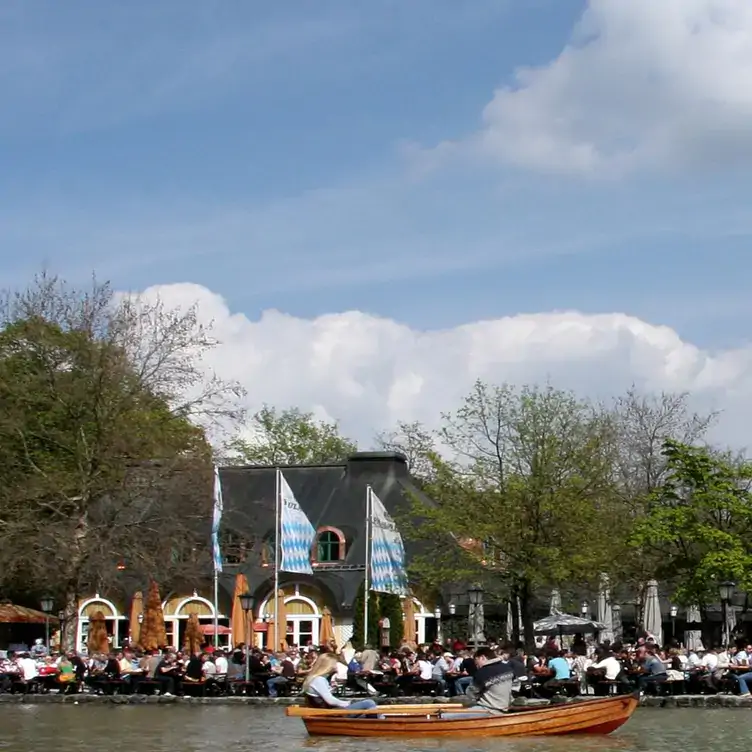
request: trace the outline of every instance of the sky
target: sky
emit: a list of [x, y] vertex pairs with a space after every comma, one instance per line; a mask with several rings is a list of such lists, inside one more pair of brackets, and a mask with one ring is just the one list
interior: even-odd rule
[[122, 291], [145, 291], [179, 307], [196, 303], [221, 342], [208, 364], [222, 376], [239, 379], [248, 389], [248, 407], [294, 405], [339, 422], [366, 446], [374, 432], [406, 419], [435, 423], [441, 411], [455, 408], [474, 380], [552, 384], [600, 399], [634, 384], [646, 391], [690, 391], [697, 410], [721, 410], [716, 439], [745, 448], [752, 411], [752, 344], [749, 337], [752, 214], [752, 3], [742, 0], [293, 0], [282, 3], [239, 0], [102, 3], [95, 0], [4, 0], [0, 10], [0, 286], [21, 287], [43, 265], [80, 284], [94, 272]]

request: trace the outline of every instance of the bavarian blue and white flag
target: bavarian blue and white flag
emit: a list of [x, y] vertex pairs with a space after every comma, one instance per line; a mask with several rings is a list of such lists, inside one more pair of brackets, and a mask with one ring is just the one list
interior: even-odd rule
[[311, 549], [316, 536], [316, 531], [299, 505], [283, 474], [279, 471], [279, 479], [281, 518], [281, 539], [280, 543], [281, 557], [280, 571], [303, 574], [314, 574], [310, 561]]
[[219, 531], [221, 519], [223, 511], [223, 500], [221, 482], [218, 467], [214, 466], [213, 508], [212, 531], [212, 552], [214, 568], [215, 572], [223, 572], [221, 552], [219, 541]]
[[377, 592], [389, 593], [402, 596], [408, 595], [409, 591], [405, 563], [405, 553], [402, 538], [393, 520], [378, 497], [370, 490], [371, 533], [370, 572], [370, 589]]

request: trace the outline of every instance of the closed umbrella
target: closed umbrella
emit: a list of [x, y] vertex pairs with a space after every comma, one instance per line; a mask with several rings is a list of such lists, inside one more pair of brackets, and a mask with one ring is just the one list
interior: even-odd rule
[[415, 607], [413, 600], [411, 596], [407, 596], [403, 602], [404, 623], [403, 630], [403, 640], [410, 645], [416, 644], [417, 638]]
[[[513, 615], [512, 602], [510, 599], [507, 604], [507, 615], [505, 631], [507, 640], [511, 642], [513, 639]], [[550, 613], [559, 613], [561, 605], [561, 598], [558, 590], [553, 590], [551, 596]], [[518, 632], [520, 639], [524, 639], [524, 632], [519, 597], [517, 600], [518, 626]], [[555, 606], [558, 601], [558, 607]], [[555, 612], [553, 609], [556, 607]]]
[[87, 645], [89, 655], [105, 653], [109, 653], [109, 644], [105, 618], [102, 611], [96, 611], [90, 618]]
[[[702, 640], [702, 633], [700, 628], [695, 629], [689, 628], [684, 632], [684, 641], [686, 649], [693, 651], [704, 650], [704, 646]], [[699, 607], [695, 605], [687, 609], [686, 617], [687, 627], [694, 625], [701, 626], [701, 615]]]
[[140, 634], [140, 645], [146, 650], [154, 650], [166, 646], [167, 641], [164, 617], [157, 581], [151, 581], [145, 604]]
[[334, 632], [331, 612], [328, 607], [324, 607], [321, 620], [320, 627], [319, 644], [322, 646], [329, 646], [330, 643], [334, 641]]
[[141, 591], [137, 591], [134, 595], [131, 604], [129, 623], [129, 640], [132, 647], [139, 644], [141, 625], [139, 619], [143, 613], [143, 595]]
[[[552, 614], [560, 613], [562, 610], [562, 604], [560, 591], [557, 589], [553, 589], [551, 592], [549, 612], [550, 616]], [[511, 613], [511, 608], [509, 610]]]
[[203, 635], [197, 613], [190, 614], [186, 628], [184, 643], [184, 650], [190, 655], [194, 656], [199, 654], [203, 640]]
[[234, 589], [231, 617], [232, 643], [235, 648], [238, 644], [249, 642], [248, 627], [246, 620], [246, 615], [242, 607], [240, 596], [249, 592], [248, 580], [244, 574], [236, 574]]
[[288, 648], [287, 639], [287, 612], [285, 602], [285, 598], [283, 589], [278, 589], [278, 619], [273, 617], [272, 624], [271, 650], [285, 650]]
[[653, 637], [656, 645], [663, 646], [663, 637], [662, 620], [658, 590], [658, 584], [656, 580], [651, 580], [646, 584], [643, 609], [644, 628], [647, 633]]
[[614, 622], [612, 610], [609, 577], [605, 574], [601, 574], [597, 603], [597, 618], [599, 622], [605, 625], [605, 629], [599, 633], [599, 638], [602, 643], [607, 641], [610, 643], [614, 641]]
[[724, 641], [722, 646], [724, 649], [733, 643], [733, 637], [736, 630], [736, 625], [737, 617], [735, 608], [731, 605], [728, 605], [726, 611], [726, 622], [724, 626]]

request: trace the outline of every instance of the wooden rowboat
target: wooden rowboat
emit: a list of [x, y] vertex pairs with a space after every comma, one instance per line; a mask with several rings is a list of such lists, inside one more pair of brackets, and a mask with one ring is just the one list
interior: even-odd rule
[[[562, 735], [569, 734], [609, 734], [627, 722], [639, 703], [638, 694], [632, 694], [528, 709], [524, 708], [501, 715], [485, 717], [460, 717], [469, 710], [456, 705], [379, 706], [371, 715], [364, 715], [362, 710], [349, 711], [345, 709], [313, 709], [301, 707], [287, 708], [287, 715], [301, 717], [310, 736], [378, 737], [390, 736], [479, 737]], [[459, 713], [459, 717], [443, 718], [444, 713]], [[373, 713], [382, 714], [383, 718], [374, 717]]]

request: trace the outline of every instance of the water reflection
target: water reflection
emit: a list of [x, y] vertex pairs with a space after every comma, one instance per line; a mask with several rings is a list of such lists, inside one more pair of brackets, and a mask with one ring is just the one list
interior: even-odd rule
[[429, 752], [436, 750], [464, 752], [655, 752], [703, 752], [717, 748], [729, 752], [749, 752], [744, 732], [746, 713], [732, 710], [639, 710], [623, 730], [609, 737], [567, 737], [507, 740], [503, 739], [454, 740], [432, 739], [391, 740], [324, 738], [308, 738], [300, 720], [285, 717], [282, 709], [250, 707], [208, 706], [11, 705], [0, 707], [0, 750], [23, 750], [51, 752], [107, 751], [112, 752], [288, 752], [301, 749], [316, 752]]

